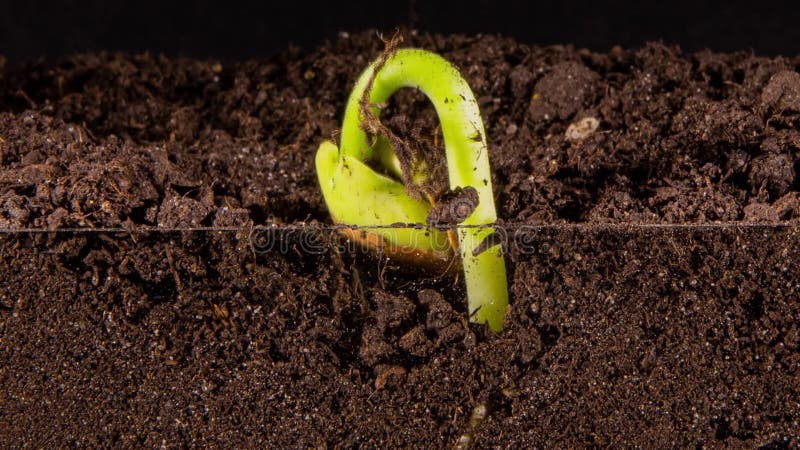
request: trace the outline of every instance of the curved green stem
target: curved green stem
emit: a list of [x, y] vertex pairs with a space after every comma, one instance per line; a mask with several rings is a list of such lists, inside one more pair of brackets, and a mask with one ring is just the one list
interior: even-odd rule
[[[343, 124], [340, 151], [331, 142], [323, 143], [317, 155], [317, 167], [324, 196], [335, 221], [355, 225], [380, 225], [398, 222], [425, 223], [430, 206], [408, 195], [403, 185], [370, 169], [364, 162], [377, 160], [387, 171], [396, 175], [399, 170], [395, 155], [386, 153], [388, 142], [383, 138], [372, 143], [361, 127], [363, 119], [360, 103], [365, 91], [372, 81], [369, 97], [371, 105], [382, 104], [401, 87], [419, 88], [433, 103], [442, 127], [451, 190], [471, 186], [478, 192], [479, 204], [458, 230], [459, 249], [464, 269], [471, 321], [488, 324], [493, 331], [500, 331], [508, 301], [506, 270], [501, 246], [495, 245], [473, 255], [475, 249], [492, 233], [496, 216], [485, 132], [477, 103], [469, 86], [454, 66], [436, 54], [418, 49], [401, 49], [389, 56], [373, 77], [377, 62], [372, 63], [359, 78], [348, 101]], [[442, 232], [430, 230], [408, 230], [404, 234], [396, 230], [381, 235], [395, 244], [419, 248], [429, 247], [441, 252], [441, 246], [433, 246], [432, 241], [442, 244]], [[377, 117], [380, 113], [378, 106], [371, 106], [372, 112]]]

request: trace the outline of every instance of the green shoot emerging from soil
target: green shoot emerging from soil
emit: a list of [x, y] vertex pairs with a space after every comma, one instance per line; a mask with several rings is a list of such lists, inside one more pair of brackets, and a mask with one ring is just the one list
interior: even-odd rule
[[[324, 198], [334, 221], [360, 228], [350, 234], [370, 246], [379, 247], [389, 255], [423, 264], [432, 261], [450, 260], [456, 247], [459, 251], [464, 272], [471, 321], [486, 324], [494, 331], [500, 331], [508, 302], [506, 270], [502, 251], [492, 226], [496, 220], [486, 136], [477, 103], [471, 90], [456, 68], [437, 54], [418, 49], [390, 49], [363, 71], [350, 96], [343, 121], [340, 149], [331, 140], [321, 143], [316, 158], [316, 168]], [[396, 91], [404, 87], [418, 88], [431, 100], [439, 118], [444, 139], [450, 189], [454, 191], [469, 190], [477, 200], [470, 205], [455, 205], [457, 244], [446, 232], [433, 227], [386, 227], [393, 224], [426, 224], [435, 200], [420, 194], [418, 188], [429, 177], [424, 164], [411, 164], [408, 147], [379, 121], [380, 108]]]

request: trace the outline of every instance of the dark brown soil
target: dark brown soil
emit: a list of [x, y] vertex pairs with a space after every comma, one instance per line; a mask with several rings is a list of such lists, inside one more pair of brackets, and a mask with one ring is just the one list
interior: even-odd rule
[[[435, 50], [458, 65], [474, 89], [486, 121], [500, 221], [505, 222], [512, 306], [505, 331], [497, 336], [467, 322], [463, 294], [455, 277], [422, 277], [363, 252], [343, 251], [335, 232], [299, 226], [329, 223], [312, 164], [319, 141], [335, 134], [352, 81], [384, 45], [371, 33], [340, 38], [311, 54], [290, 50], [274, 59], [231, 64], [144, 55], [94, 54], [0, 70], [0, 229], [0, 435], [0, 447], [408, 447], [451, 447], [469, 437], [477, 448], [584, 447], [707, 448], [793, 448], [800, 445], [800, 79], [800, 60], [705, 52], [688, 55], [663, 44], [599, 54], [568, 47], [534, 47], [495, 37], [407, 35], [406, 43]], [[419, 93], [404, 92], [391, 103], [386, 123], [434, 153], [438, 143], [435, 116]], [[290, 225], [288, 230], [266, 232], [252, 227], [269, 223]], [[104, 232], [66, 232], [66, 228], [102, 228]], [[184, 229], [224, 226], [218, 231]]]

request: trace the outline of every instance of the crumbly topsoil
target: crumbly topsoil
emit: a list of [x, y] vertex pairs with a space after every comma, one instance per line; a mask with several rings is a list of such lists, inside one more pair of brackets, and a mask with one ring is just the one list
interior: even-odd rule
[[[600, 54], [565, 46], [541, 48], [495, 37], [408, 35], [405, 42], [437, 51], [459, 66], [476, 93], [486, 122], [499, 217], [506, 225], [511, 308], [504, 333], [495, 335], [467, 322], [460, 279], [418, 274], [362, 252], [343, 251], [336, 235], [322, 230], [253, 232], [253, 224], [329, 224], [312, 164], [319, 141], [335, 135], [352, 82], [384, 45], [371, 33], [342, 36], [312, 53], [290, 50], [272, 59], [231, 64], [145, 55], [91, 54], [0, 70], [0, 230], [106, 228], [105, 232], [0, 233], [0, 447], [196, 446], [233, 447], [452, 447], [461, 436], [479, 448], [670, 447], [790, 448], [800, 445], [800, 123], [800, 60], [707, 52], [688, 54], [661, 44]], [[419, 93], [403, 91], [387, 106], [386, 123], [431, 155], [442, 151], [434, 113]], [[188, 227], [226, 227], [220, 231], [180, 231]], [[487, 409], [483, 421], [471, 417], [478, 405]]]

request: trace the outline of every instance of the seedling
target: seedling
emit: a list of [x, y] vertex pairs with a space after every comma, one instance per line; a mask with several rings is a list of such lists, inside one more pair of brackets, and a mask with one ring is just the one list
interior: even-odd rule
[[[348, 100], [342, 127], [340, 148], [330, 141], [321, 143], [316, 156], [316, 168], [324, 197], [333, 220], [337, 223], [354, 227], [348, 233], [370, 247], [380, 248], [390, 256], [419, 264], [450, 260], [457, 249], [463, 267], [471, 321], [486, 324], [494, 331], [500, 331], [508, 302], [507, 278], [502, 250], [493, 227], [496, 217], [491, 181], [491, 175], [484, 127], [474, 95], [458, 69], [437, 54], [418, 49], [389, 49], [361, 74]], [[457, 239], [448, 239], [448, 232], [428, 224], [428, 216], [436, 201], [418, 188], [430, 177], [425, 164], [413, 164], [402, 141], [379, 123], [380, 106], [402, 87], [414, 87], [422, 91], [433, 104], [439, 118], [444, 139], [450, 189], [454, 191], [467, 190], [476, 193], [478, 202], [469, 206], [456, 227]], [[464, 204], [454, 206], [464, 214]]]

